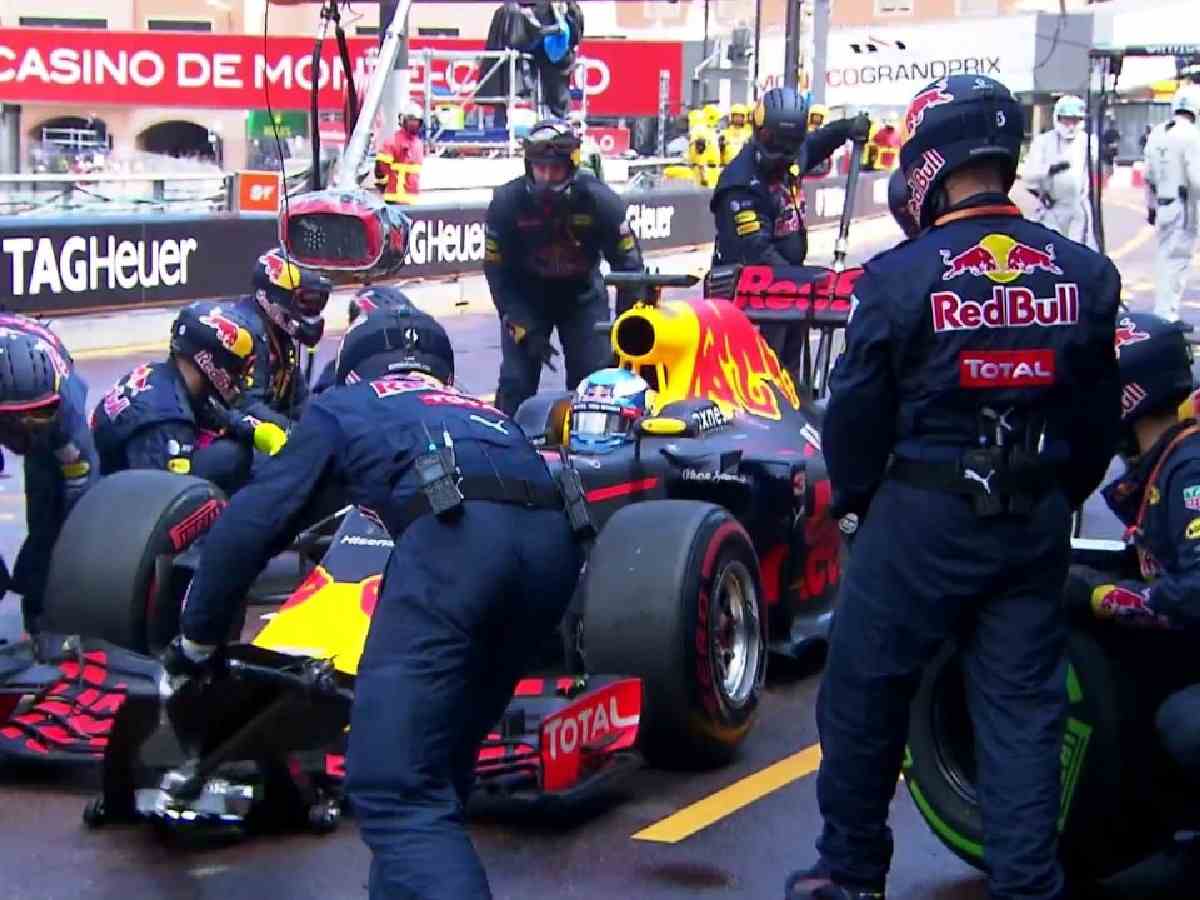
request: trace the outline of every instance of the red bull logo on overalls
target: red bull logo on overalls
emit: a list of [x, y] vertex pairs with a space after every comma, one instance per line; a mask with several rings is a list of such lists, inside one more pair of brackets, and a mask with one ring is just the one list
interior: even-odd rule
[[1041, 298], [1035, 296], [1032, 290], [1021, 287], [994, 287], [991, 299], [983, 301], [964, 299], [952, 291], [934, 292], [930, 298], [934, 332], [939, 333], [949, 331], [1018, 327], [1072, 325], [1079, 321], [1079, 296], [1077, 284], [1055, 284], [1054, 296]]
[[1048, 244], [1041, 250], [1019, 242], [1007, 235], [990, 233], [973, 246], [958, 252], [945, 249], [940, 250], [945, 269], [942, 280], [948, 281], [964, 275], [983, 276], [996, 283], [1005, 284], [1010, 283], [1023, 276], [1041, 272], [1056, 275], [1064, 274], [1056, 264], [1053, 244]]
[[1119, 320], [1115, 333], [1115, 347], [1118, 357], [1122, 347], [1150, 339], [1150, 333], [1138, 330], [1136, 325], [1131, 318], [1126, 317]]

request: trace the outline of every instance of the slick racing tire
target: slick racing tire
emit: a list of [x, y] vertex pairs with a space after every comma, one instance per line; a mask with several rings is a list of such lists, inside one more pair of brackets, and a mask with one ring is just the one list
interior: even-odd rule
[[199, 478], [152, 470], [130, 470], [103, 477], [78, 501], [65, 523], [52, 555], [46, 591], [46, 626], [49, 631], [99, 638], [136, 652], [159, 652], [178, 632], [181, 593], [158, 583], [169, 570], [161, 561], [184, 550], [209, 529], [227, 502], [224, 494], [214, 484]]
[[[1076, 629], [1069, 635], [1067, 689], [1069, 708], [1061, 757], [1060, 856], [1070, 876], [1084, 881], [1106, 877], [1132, 864], [1151, 849], [1153, 826], [1146, 813], [1152, 802], [1153, 731], [1134, 725], [1138, 707], [1146, 704], [1135, 696], [1138, 689], [1092, 634]], [[976, 789], [976, 762], [973, 727], [967, 710], [961, 655], [953, 643], [944, 648], [926, 670], [912, 706], [903, 780], [919, 812], [938, 839], [952, 852], [975, 868], [986, 869], [982, 852], [983, 824]]]
[[557, 447], [562, 445], [566, 439], [573, 393], [558, 391], [541, 391], [527, 399], [519, 406], [513, 418], [529, 440], [537, 446], [550, 447]]
[[766, 621], [756, 553], [744, 529], [726, 510], [712, 504], [669, 499], [632, 505], [617, 511], [602, 530], [589, 557], [584, 578], [582, 644], [587, 672], [636, 676], [643, 680], [644, 702], [640, 726], [640, 746], [650, 764], [665, 768], [686, 768], [727, 763], [751, 729], [763, 687], [767, 655]]

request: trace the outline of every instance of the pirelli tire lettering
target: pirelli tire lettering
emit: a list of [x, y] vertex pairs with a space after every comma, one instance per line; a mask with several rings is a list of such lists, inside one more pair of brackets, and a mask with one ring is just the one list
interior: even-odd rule
[[21, 296], [42, 294], [82, 293], [106, 289], [135, 290], [188, 284], [189, 264], [198, 246], [195, 238], [169, 238], [161, 240], [119, 240], [114, 234], [106, 237], [71, 235], [60, 243], [48, 237], [8, 237], [0, 241], [0, 250], [10, 271], [12, 296]]

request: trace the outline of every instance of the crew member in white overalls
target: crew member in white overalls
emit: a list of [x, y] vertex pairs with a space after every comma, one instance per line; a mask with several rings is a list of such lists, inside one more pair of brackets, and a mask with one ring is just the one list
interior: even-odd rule
[[1180, 307], [1200, 229], [1200, 130], [1195, 122], [1200, 109], [1200, 87], [1190, 85], [1179, 90], [1172, 101], [1173, 118], [1152, 130], [1145, 147], [1148, 219], [1156, 228], [1158, 243], [1156, 254], [1156, 298], [1154, 313], [1169, 320], [1180, 319]]
[[1053, 110], [1054, 128], [1033, 138], [1027, 157], [1022, 178], [1026, 186], [1039, 202], [1031, 218], [1069, 238], [1093, 249], [1097, 249], [1088, 196], [1088, 170], [1087, 155], [1089, 142], [1083, 124], [1086, 118], [1086, 108], [1082, 99], [1072, 95], [1063, 95], [1056, 103]]

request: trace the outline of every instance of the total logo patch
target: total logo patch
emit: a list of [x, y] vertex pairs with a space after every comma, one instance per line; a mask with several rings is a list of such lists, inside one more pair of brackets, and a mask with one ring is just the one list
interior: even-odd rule
[[960, 386], [966, 388], [1015, 388], [1051, 385], [1055, 383], [1055, 355], [1053, 350], [1045, 349], [1012, 351], [962, 351], [959, 356]]

